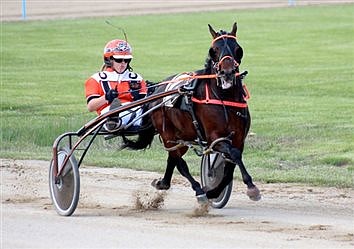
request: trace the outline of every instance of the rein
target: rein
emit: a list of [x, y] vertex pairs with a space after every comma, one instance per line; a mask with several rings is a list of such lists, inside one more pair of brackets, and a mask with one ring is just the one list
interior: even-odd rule
[[[238, 102], [230, 101], [225, 101], [218, 99], [212, 99], [210, 98], [208, 85], [206, 85], [206, 98], [201, 100], [194, 97], [191, 98], [192, 102], [194, 102], [200, 104], [210, 104], [228, 106], [243, 108], [247, 108], [247, 103]], [[164, 81], [153, 86], [158, 86], [171, 83], [175, 83], [175, 82], [193, 79], [215, 79], [218, 77], [217, 74], [202, 75], [192, 74], [192, 75], [184, 77], [185, 78], [179, 78], [178, 80], [174, 80]], [[247, 94], [244, 96], [244, 100], [246, 101], [250, 98], [250, 94], [246, 86], [247, 85], [243, 85], [244, 92]], [[245, 73], [240, 73], [238, 72], [234, 74], [237, 77], [243, 77]]]
[[[191, 74], [190, 76], [189, 76], [178, 78], [178, 80], [173, 80], [163, 81], [157, 84], [155, 84], [152, 86], [150, 87], [156, 87], [167, 84], [174, 83], [181, 81], [184, 81], [194, 79], [215, 79], [219, 76], [216, 74], [202, 75], [192, 74], [189, 72], [187, 73], [181, 73], [184, 74]], [[236, 77], [243, 76], [242, 73], [238, 73], [238, 72], [234, 74]]]
[[[154, 84], [151, 86], [147, 87], [147, 89], [150, 88], [154, 88], [162, 85], [179, 82], [180, 81], [185, 81], [193, 79], [215, 79], [219, 76], [216, 74], [202, 75], [198, 75], [193, 73], [192, 75], [184, 77], [182, 77], [177, 80], [173, 80], [163, 81], [159, 83], [155, 84]], [[135, 91], [139, 91], [139, 88], [138, 90], [134, 90], [122, 92], [120, 93], [129, 93]], [[240, 73], [236, 73], [235, 75], [236, 77], [240, 75]], [[181, 73], [184, 74], [192, 74], [189, 72], [187, 73]]]
[[[230, 101], [225, 101], [218, 99], [212, 99], [210, 98], [208, 85], [206, 85], [206, 90], [205, 88], [206, 94], [206, 98], [204, 99], [198, 99], [194, 97], [191, 98], [192, 102], [200, 104], [210, 104], [228, 106], [242, 108], [247, 108], [247, 103], [238, 102]], [[182, 81], [194, 79], [215, 79], [219, 76], [216, 74], [202, 75], [198, 75], [193, 73], [192, 75], [181, 78], [177, 79], [179, 80], [174, 80], [164, 81], [154, 85], [155, 86], [151, 86], [154, 87], [166, 84], [173, 83], [180, 81]], [[246, 85], [243, 85], [244, 92], [247, 94], [243, 97], [246, 102], [250, 97], [250, 95]], [[241, 76], [241, 77], [245, 75], [242, 73], [237, 72], [235, 75], [237, 77]]]

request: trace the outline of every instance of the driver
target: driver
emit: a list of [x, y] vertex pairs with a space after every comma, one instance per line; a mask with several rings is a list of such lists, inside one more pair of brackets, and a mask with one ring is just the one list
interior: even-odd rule
[[[145, 97], [147, 92], [146, 83], [142, 76], [135, 72], [130, 65], [132, 58], [132, 47], [124, 40], [116, 39], [107, 43], [105, 47], [103, 56], [104, 64], [100, 72], [93, 74], [85, 83], [85, 92], [87, 103], [87, 107], [90, 112], [96, 111], [98, 115], [105, 113], [122, 105], [124, 105]], [[116, 117], [109, 117], [104, 127], [109, 132], [114, 132], [119, 130], [123, 126], [132, 121], [137, 115], [141, 115], [143, 109], [139, 106], [126, 111], [122, 112]], [[141, 118], [132, 125], [135, 126], [140, 126]]]

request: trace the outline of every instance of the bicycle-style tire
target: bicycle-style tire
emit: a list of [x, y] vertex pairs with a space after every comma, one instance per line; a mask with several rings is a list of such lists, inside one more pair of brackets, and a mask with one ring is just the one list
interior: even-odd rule
[[[214, 152], [212, 153], [206, 154], [202, 156], [201, 167], [201, 180], [202, 186], [208, 189], [212, 189], [216, 187], [221, 181], [223, 177], [224, 173], [225, 163], [225, 159], [220, 152]], [[232, 192], [233, 182], [232, 180], [224, 189], [217, 198], [211, 200], [211, 206], [214, 208], [220, 209], [224, 207], [228, 202]]]
[[[51, 161], [49, 171], [49, 183], [50, 195], [54, 206], [58, 214], [64, 216], [71, 216], [74, 212], [77, 206], [79, 198], [80, 192], [80, 178], [79, 173], [78, 164], [74, 156], [72, 154], [67, 162], [63, 171], [59, 176], [56, 183], [54, 172], [54, 164], [52, 159]], [[70, 150], [67, 148], [61, 148], [58, 152], [58, 167], [60, 167], [64, 160], [69, 154]]]

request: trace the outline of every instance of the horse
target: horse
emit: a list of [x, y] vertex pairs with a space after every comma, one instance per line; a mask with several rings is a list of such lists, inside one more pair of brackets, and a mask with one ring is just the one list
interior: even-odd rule
[[[184, 97], [179, 100], [185, 104], [164, 105], [161, 99], [148, 104], [147, 108], [152, 110], [143, 123], [152, 123], [149, 129], [144, 129], [139, 133], [136, 141], [125, 139], [125, 146], [131, 149], [144, 149], [150, 145], [157, 131], [160, 136], [165, 148], [168, 152], [167, 164], [163, 178], [153, 180], [152, 185], [159, 190], [166, 190], [170, 188], [173, 172], [176, 166], [182, 176], [187, 178], [199, 201], [217, 198], [228, 184], [233, 180], [234, 169], [237, 164], [241, 173], [243, 182], [247, 185], [247, 194], [252, 201], [261, 199], [260, 191], [253, 182], [243, 163], [242, 156], [246, 137], [249, 131], [251, 123], [251, 118], [246, 99], [247, 93], [242, 83], [242, 76], [238, 70], [243, 56], [243, 50], [237, 41], [236, 35], [238, 23], [234, 22], [231, 32], [222, 31], [216, 32], [209, 23], [209, 31], [213, 39], [205, 63], [204, 68], [182, 77], [171, 76], [161, 83], [172, 82], [183, 82], [180, 88]], [[196, 143], [211, 151], [216, 151], [222, 153], [229, 160], [225, 160], [224, 176], [220, 183], [213, 189], [204, 189], [191, 175], [186, 161], [182, 158], [192, 144]], [[160, 93], [166, 91], [168, 84], [158, 84], [153, 93]], [[183, 77], [189, 80], [183, 81]]]

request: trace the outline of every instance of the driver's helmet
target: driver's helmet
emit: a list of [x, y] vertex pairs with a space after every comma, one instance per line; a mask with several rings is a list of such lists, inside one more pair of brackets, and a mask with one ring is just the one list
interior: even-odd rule
[[132, 48], [129, 44], [129, 43], [123, 40], [117, 39], [116, 39], [107, 43], [105, 47], [104, 48], [104, 59], [108, 59], [111, 57], [119, 59], [119, 58], [126, 59], [131, 59], [133, 58], [132, 53]]

